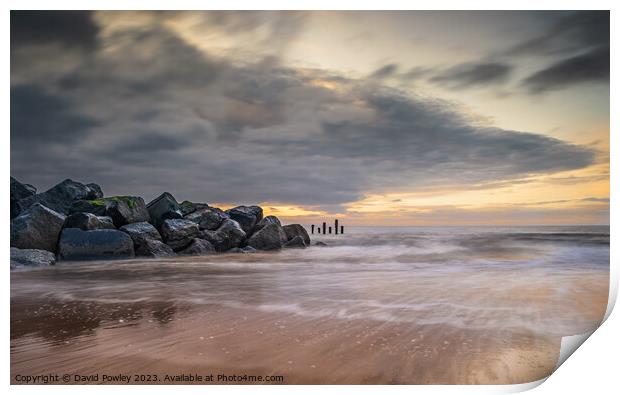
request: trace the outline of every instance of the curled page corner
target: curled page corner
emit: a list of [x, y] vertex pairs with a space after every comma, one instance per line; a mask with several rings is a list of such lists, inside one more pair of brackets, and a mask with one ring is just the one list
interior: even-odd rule
[[[605, 314], [599, 325], [594, 330], [586, 332], [585, 333], [562, 337], [561, 342], [558, 360], [554, 368], [554, 372], [591, 336], [607, 319], [613, 310], [618, 293], [618, 281], [617, 272], [610, 267], [610, 284], [608, 302]], [[545, 381], [547, 379], [543, 379], [537, 385]]]
[[586, 341], [586, 340], [597, 330], [595, 330], [575, 335], [562, 337], [561, 341], [559, 357], [554, 370], [555, 371]]
[[544, 383], [548, 379], [549, 375], [547, 377], [534, 381], [526, 383], [516, 384], [512, 384], [503, 386], [503, 391], [499, 391], [499, 393], [511, 394], [525, 392], [533, 389]]

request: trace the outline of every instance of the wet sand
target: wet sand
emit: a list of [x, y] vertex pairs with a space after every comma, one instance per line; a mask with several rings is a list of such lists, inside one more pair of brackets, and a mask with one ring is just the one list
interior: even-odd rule
[[[99, 375], [93, 384], [106, 384], [102, 376], [130, 375], [132, 384], [174, 384], [195, 382], [165, 381], [165, 375], [231, 375], [282, 376], [282, 380], [266, 384], [510, 384], [535, 381], [551, 374], [558, 360], [561, 337], [595, 330], [605, 313], [609, 293], [608, 244], [590, 238], [583, 242], [545, 237], [543, 242], [521, 241], [522, 236], [450, 235], [404, 236], [394, 245], [365, 246], [378, 237], [348, 235], [347, 243], [359, 242], [360, 246], [339, 246], [243, 255], [234, 254], [206, 257], [60, 264], [55, 267], [11, 272], [11, 383], [19, 384], [18, 375], [70, 374], [73, 385], [75, 375]], [[157, 375], [156, 381], [135, 382], [134, 374]], [[247, 382], [213, 380], [200, 384], [242, 384]]]
[[[94, 314], [88, 312], [93, 306], [66, 305], [62, 309], [73, 313], [61, 320], [45, 314], [48, 306], [30, 320], [16, 312], [13, 330], [16, 337], [12, 342], [12, 349], [20, 352], [12, 356], [12, 374], [45, 374], [50, 372], [88, 375], [97, 374], [170, 374], [223, 374], [284, 375], [284, 383], [346, 384], [518, 383], [536, 380], [550, 374], [559, 353], [559, 338], [540, 338], [527, 333], [489, 333], [438, 326], [417, 326], [406, 323], [391, 323], [369, 320], [308, 319], [291, 314], [262, 313], [249, 310], [202, 306], [200, 310], [169, 305], [99, 306]], [[34, 338], [41, 335], [49, 341], [43, 348]], [[110, 320], [98, 327], [95, 315]], [[28, 333], [26, 328], [39, 324], [38, 333]]]
[[[530, 382], [552, 374], [559, 354], [560, 337], [540, 335], [530, 331], [498, 330], [471, 330], [443, 325], [416, 325], [409, 322], [386, 322], [375, 320], [302, 317], [298, 315], [210, 305], [167, 303], [130, 303], [114, 304], [53, 302], [42, 300], [12, 302], [11, 317], [11, 376], [14, 384], [16, 374], [27, 375], [65, 373], [86, 375], [155, 374], [162, 380], [165, 375], [194, 374], [282, 375], [286, 384], [499, 384]], [[575, 306], [589, 306], [582, 312], [593, 319], [601, 319], [607, 295], [604, 288], [595, 288], [589, 295], [580, 293]]]

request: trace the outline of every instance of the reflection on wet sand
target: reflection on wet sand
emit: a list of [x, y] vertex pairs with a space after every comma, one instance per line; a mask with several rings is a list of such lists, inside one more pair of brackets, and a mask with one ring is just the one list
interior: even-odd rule
[[347, 245], [298, 251], [145, 261], [75, 263], [11, 273], [11, 375], [59, 374], [216, 374], [283, 375], [285, 383], [372, 383], [393, 384], [523, 383], [549, 376], [557, 361], [561, 337], [594, 329], [602, 319], [607, 304], [609, 247], [589, 235], [585, 243], [567, 242], [567, 236], [531, 241], [533, 237], [465, 236], [402, 236], [398, 246], [368, 245], [370, 240], [351, 232]]
[[[210, 305], [178, 308], [178, 316], [173, 315], [176, 307], [169, 304], [88, 305], [70, 304], [64, 306], [47, 304], [48, 314], [37, 317], [38, 327], [32, 327], [33, 320], [23, 319], [22, 314], [14, 321], [13, 348], [21, 350], [18, 355], [13, 355], [12, 374], [44, 374], [50, 371], [88, 374], [179, 374], [183, 373], [220, 374], [284, 375], [286, 383], [487, 383], [491, 382], [518, 383], [539, 379], [549, 374], [557, 359], [559, 348], [559, 337], [542, 337], [526, 332], [464, 330], [441, 325], [421, 326], [372, 320], [326, 320], [322, 318], [304, 318], [294, 314], [256, 312], [251, 310]], [[32, 342], [37, 336], [46, 340], [41, 342]]]

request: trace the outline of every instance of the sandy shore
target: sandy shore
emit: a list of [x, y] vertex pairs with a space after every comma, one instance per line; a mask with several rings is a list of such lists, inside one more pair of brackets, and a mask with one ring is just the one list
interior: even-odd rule
[[[180, 383], [165, 381], [165, 375], [213, 375], [214, 380], [202, 383], [236, 384], [240, 382], [216, 380], [218, 375], [282, 376], [276, 384], [503, 384], [531, 382], [549, 376], [556, 364], [562, 337], [591, 331], [599, 325], [607, 305], [609, 279], [607, 246], [587, 241], [582, 244], [546, 237], [544, 242], [520, 242], [516, 236], [459, 236], [430, 235], [423, 243], [402, 233], [390, 233], [385, 238], [403, 237], [398, 247], [379, 245], [286, 250], [276, 254], [243, 254], [176, 259], [70, 264], [11, 273], [11, 381], [16, 384], [25, 376], [70, 374], [68, 383], [75, 383], [75, 375], [99, 375], [89, 383], [106, 383], [102, 376], [126, 376], [157, 375], [157, 380], [138, 383]], [[364, 245], [377, 239], [362, 233], [349, 241]]]
[[110, 305], [76, 303], [60, 304], [35, 302], [26, 304], [13, 303], [12, 313], [11, 368], [12, 382], [17, 384], [16, 375], [33, 375], [49, 373], [91, 375], [143, 374], [158, 375], [161, 380], [165, 375], [194, 374], [282, 375], [285, 383], [350, 384], [430, 384], [521, 383], [540, 379], [550, 374], [558, 358], [560, 338], [536, 336], [532, 333], [508, 331], [478, 331], [439, 325], [416, 326], [409, 323], [394, 323], [371, 320], [346, 320], [302, 317], [293, 314], [269, 313], [211, 305], [136, 304]]

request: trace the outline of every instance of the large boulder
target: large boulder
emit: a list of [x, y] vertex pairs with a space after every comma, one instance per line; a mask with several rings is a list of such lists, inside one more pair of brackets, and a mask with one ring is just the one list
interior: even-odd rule
[[197, 223], [201, 230], [215, 230], [220, 227], [224, 220], [229, 218], [228, 214], [218, 208], [212, 207], [205, 208], [199, 209], [185, 216], [185, 219], [187, 219]]
[[176, 255], [171, 247], [162, 242], [161, 236], [154, 226], [147, 222], [139, 222], [123, 226], [118, 230], [125, 232], [133, 239], [135, 254], [140, 256], [157, 257], [166, 257]]
[[150, 221], [156, 228], [160, 228], [164, 220], [169, 219], [179, 219], [183, 217], [180, 206], [174, 197], [169, 192], [165, 192], [146, 205], [148, 211], [150, 216]]
[[138, 246], [147, 240], [163, 241], [160, 234], [155, 227], [148, 222], [137, 222], [122, 226], [119, 230], [124, 232], [128, 234], [132, 239], [135, 245]]
[[59, 235], [65, 220], [65, 216], [38, 203], [36, 203], [30, 207], [18, 216], [11, 220], [11, 239], [10, 246], [23, 249], [40, 249], [55, 252]]
[[20, 249], [11, 247], [10, 252], [10, 267], [12, 269], [24, 266], [45, 266], [54, 265], [56, 260], [54, 253], [45, 250], [33, 249]]
[[202, 230], [199, 237], [210, 242], [218, 252], [226, 251], [236, 247], [239, 247], [246, 238], [246, 234], [241, 227], [239, 223], [231, 219], [225, 219], [217, 230], [213, 231], [209, 230]]
[[109, 197], [104, 199], [106, 203], [106, 215], [111, 217], [116, 227], [120, 227], [131, 223], [149, 221], [150, 216], [146, 208], [144, 200], [140, 197], [130, 196], [116, 196], [114, 197]]
[[105, 216], [107, 209], [107, 202], [103, 199], [95, 199], [93, 200], [78, 200], [72, 203], [70, 210], [69, 209], [70, 214], [77, 213], [90, 213], [99, 216]]
[[86, 186], [92, 190], [91, 196], [91, 199], [96, 199], [103, 198], [103, 192], [101, 188], [98, 184], [92, 183], [86, 184]]
[[184, 219], [169, 219], [164, 221], [161, 227], [161, 234], [165, 243], [169, 245], [174, 251], [179, 251], [187, 247], [199, 233], [199, 226], [195, 222]]
[[149, 221], [150, 216], [143, 199], [141, 197], [129, 196], [116, 196], [97, 199], [75, 201], [70, 208], [71, 213], [80, 212], [88, 212], [100, 216], [108, 216], [112, 218], [115, 227], [119, 228], [127, 224], [138, 222]]
[[268, 224], [276, 224], [280, 226], [281, 226], [281, 222], [280, 221], [276, 216], [271, 216], [271, 215], [263, 218], [256, 224], [254, 228], [254, 232], [255, 232], [261, 229]]
[[38, 194], [19, 200], [17, 204], [22, 211], [34, 204], [39, 203], [57, 212], [64, 214], [69, 214], [73, 202], [77, 200], [85, 200], [96, 199], [99, 195], [101, 191], [101, 187], [94, 188], [72, 180], [67, 179], [42, 193]]
[[10, 208], [11, 206], [10, 219], [14, 218], [19, 214], [21, 210], [18, 203], [19, 200], [27, 198], [36, 194], [36, 188], [29, 184], [23, 184], [21, 183], [13, 177], [10, 177]]
[[261, 207], [257, 206], [240, 206], [227, 210], [226, 212], [233, 220], [237, 221], [245, 233], [249, 235], [253, 232], [255, 226], [263, 217], [263, 211]]
[[299, 224], [292, 224], [283, 226], [283, 229], [287, 237], [287, 241], [291, 241], [297, 236], [302, 238], [306, 246], [310, 246], [311, 242], [310, 238], [307, 232], [303, 226]]
[[209, 208], [209, 205], [205, 203], [196, 203], [189, 201], [183, 201], [183, 202], [179, 204], [182, 215], [185, 216], [194, 212], [201, 209]]
[[84, 230], [109, 229], [115, 229], [113, 222], [111, 217], [103, 216], [97, 216], [93, 214], [81, 212], [72, 214], [66, 217], [63, 228], [78, 228]]
[[207, 255], [215, 253], [215, 249], [211, 243], [206, 240], [198, 238], [194, 238], [187, 248], [183, 249], [178, 253], [185, 255]]
[[286, 242], [283, 246], [283, 248], [305, 248], [307, 245], [303, 239], [303, 238], [299, 236], [295, 236], [294, 238]]
[[134, 257], [134, 246], [131, 237], [125, 233], [118, 230], [104, 229], [86, 231], [76, 228], [67, 228], [62, 231], [58, 245], [58, 254], [59, 260], [87, 260], [110, 259], [121, 259]]
[[176, 255], [173, 249], [168, 245], [160, 241], [152, 239], [146, 239], [136, 248], [134, 246], [135, 254], [138, 256], [142, 256], [154, 258], [159, 258], [175, 256]]
[[10, 195], [12, 200], [19, 200], [36, 194], [36, 188], [32, 185], [19, 182], [18, 180], [11, 176], [10, 179]]
[[288, 241], [285, 233], [282, 227], [274, 223], [266, 225], [261, 229], [254, 233], [247, 241], [247, 245], [248, 245], [258, 250], [273, 250], [280, 249]]

